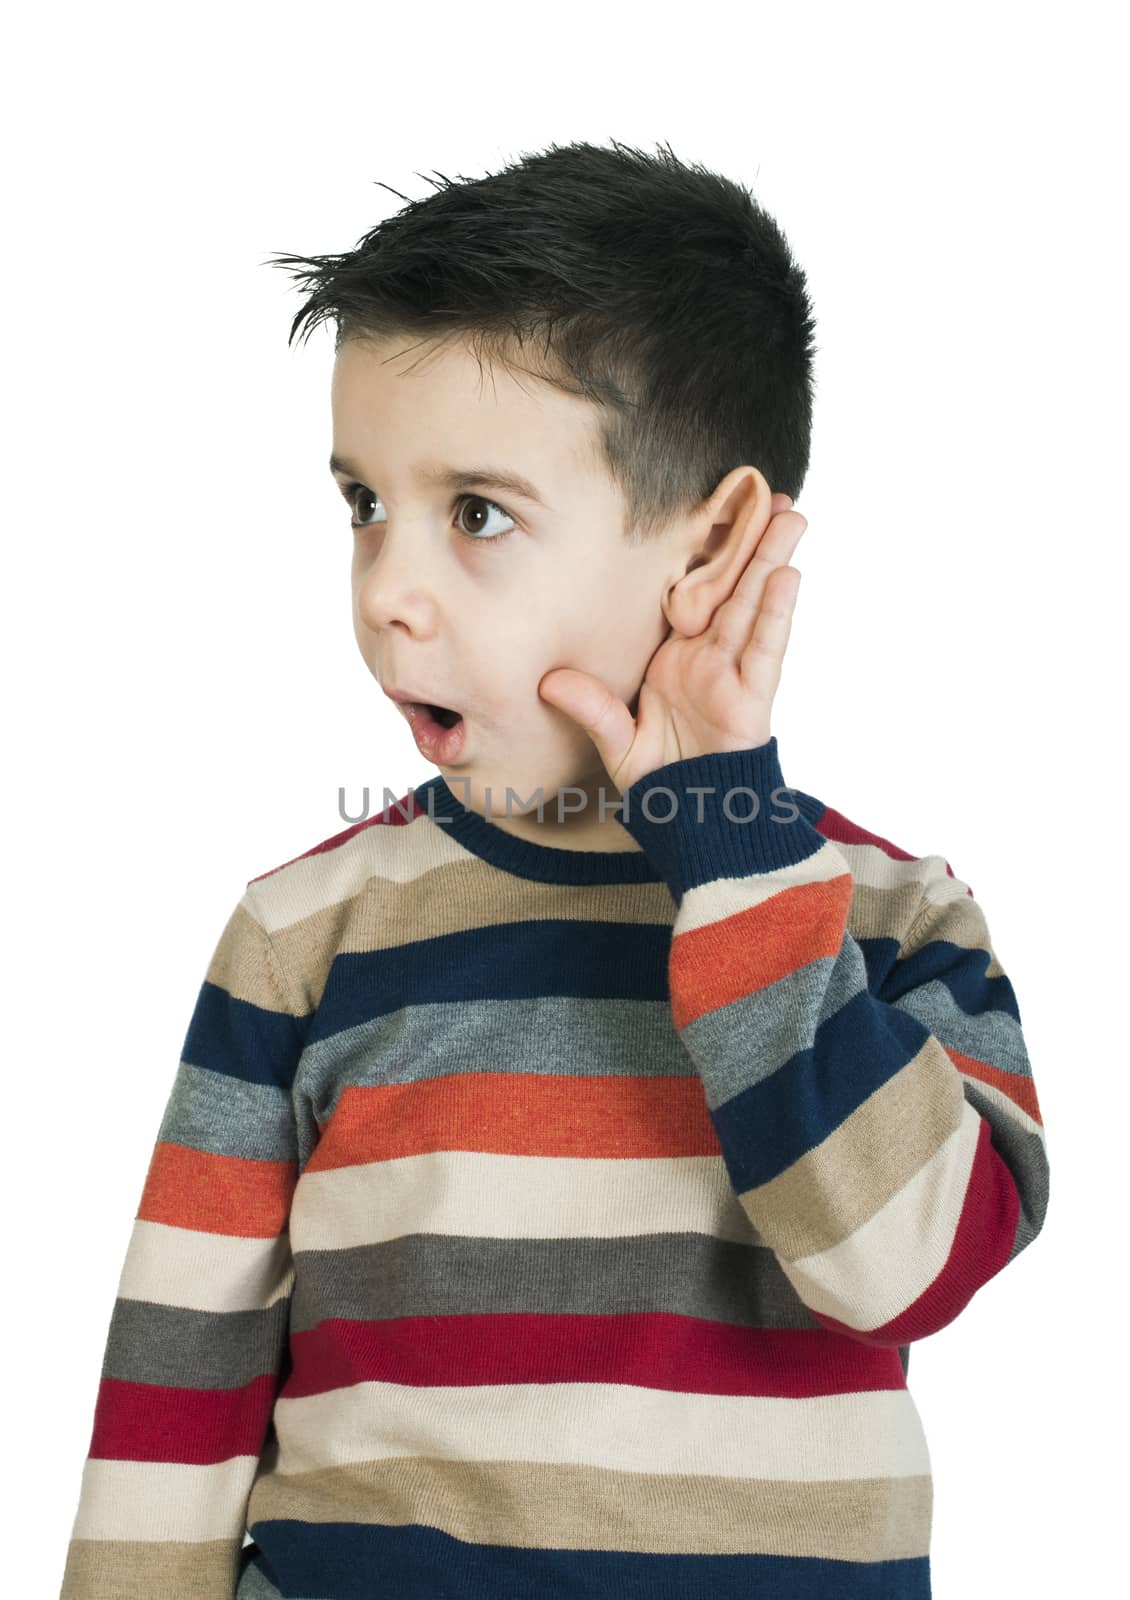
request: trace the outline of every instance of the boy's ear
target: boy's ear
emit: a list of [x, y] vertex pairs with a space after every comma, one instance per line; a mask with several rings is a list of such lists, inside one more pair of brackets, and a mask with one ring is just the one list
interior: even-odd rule
[[683, 572], [670, 580], [662, 599], [663, 612], [674, 631], [685, 637], [695, 637], [706, 629], [718, 607], [729, 597], [748, 564], [773, 514], [792, 507], [791, 497], [773, 493], [763, 474], [756, 467], [744, 466], [729, 472], [706, 503], [688, 519], [680, 550], [692, 550]]

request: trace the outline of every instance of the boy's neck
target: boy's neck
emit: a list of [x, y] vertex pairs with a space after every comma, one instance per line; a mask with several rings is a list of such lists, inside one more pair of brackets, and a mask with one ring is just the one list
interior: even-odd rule
[[[618, 819], [618, 813], [614, 808], [621, 798], [620, 792], [602, 772], [569, 785], [570, 793], [564, 797], [562, 805], [565, 815], [559, 818], [556, 794], [544, 800], [541, 819], [535, 810], [527, 814], [506, 814], [504, 808], [492, 809], [486, 820], [512, 836], [551, 848], [590, 851], [638, 851], [642, 848]], [[579, 789], [584, 792], [584, 805], [580, 805], [580, 798], [574, 791]], [[603, 795], [604, 817], [601, 821], [600, 802]]]

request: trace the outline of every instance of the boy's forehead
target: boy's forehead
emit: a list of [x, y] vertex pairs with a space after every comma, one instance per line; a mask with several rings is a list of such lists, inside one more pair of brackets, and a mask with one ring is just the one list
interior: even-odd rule
[[497, 413], [559, 410], [571, 398], [533, 374], [510, 366], [504, 362], [478, 358], [465, 341], [454, 340], [441, 346], [434, 340], [352, 338], [344, 342], [335, 357], [333, 383], [335, 399], [384, 399], [397, 406], [440, 405], [449, 400], [453, 406]]
[[416, 340], [346, 340], [335, 356], [332, 390], [334, 439], [329, 469], [363, 479], [381, 465], [391, 472], [411, 469], [420, 482], [459, 488], [488, 481], [549, 509], [580, 472], [589, 476], [599, 471], [593, 439], [600, 418], [591, 402], [558, 390], [532, 376], [495, 364], [480, 363], [468, 349], [454, 343], [435, 353]]

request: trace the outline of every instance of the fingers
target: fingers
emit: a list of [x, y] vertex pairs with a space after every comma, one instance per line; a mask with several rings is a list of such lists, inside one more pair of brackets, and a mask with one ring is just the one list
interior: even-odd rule
[[[756, 501], [750, 507], [751, 514], [750, 521], [755, 525], [764, 516], [764, 522], [760, 533], [754, 541], [754, 550], [760, 555], [766, 552], [767, 541], [780, 539], [780, 520], [787, 512], [800, 519], [803, 528], [807, 524], [801, 513], [794, 511], [792, 497], [779, 491], [770, 494], [768, 512], [759, 512], [756, 516], [752, 514], [756, 508]], [[788, 560], [787, 555], [781, 560]]]
[[577, 669], [555, 668], [545, 674], [539, 684], [540, 697], [570, 718], [588, 734], [608, 771], [615, 781], [615, 772], [623, 763], [630, 751], [636, 735], [636, 721], [629, 709], [602, 680]]
[[787, 566], [776, 568], [767, 579], [762, 600], [748, 641], [738, 661], [739, 676], [747, 689], [766, 705], [771, 703], [778, 687], [801, 578], [798, 569]]
[[728, 598], [717, 608], [707, 631], [711, 642], [734, 659], [744, 650], [759, 612], [768, 580], [773, 572], [788, 564], [807, 527], [807, 520], [800, 513], [789, 511], [774, 516]]
[[769, 562], [774, 566], [787, 564], [807, 528], [807, 520], [801, 513], [788, 509], [778, 513], [772, 518], [756, 548], [756, 557]]

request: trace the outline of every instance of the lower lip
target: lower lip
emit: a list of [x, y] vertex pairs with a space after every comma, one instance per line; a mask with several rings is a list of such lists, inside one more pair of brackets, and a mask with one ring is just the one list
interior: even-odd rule
[[410, 703], [400, 702], [401, 708], [409, 723], [417, 746], [425, 758], [439, 765], [453, 764], [462, 752], [466, 736], [466, 717], [461, 717], [460, 721], [450, 728], [446, 728], [436, 721], [425, 707]]

